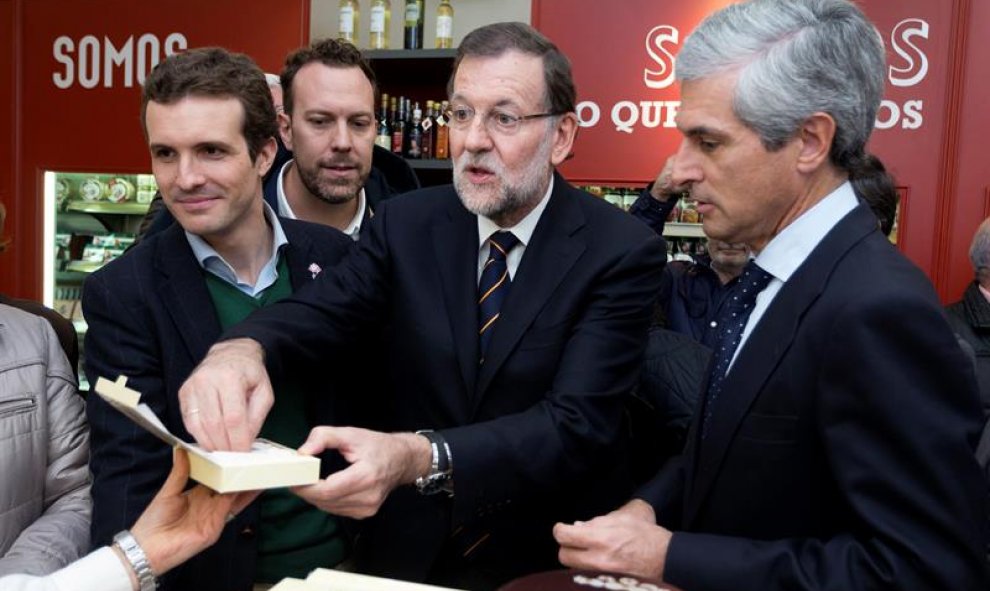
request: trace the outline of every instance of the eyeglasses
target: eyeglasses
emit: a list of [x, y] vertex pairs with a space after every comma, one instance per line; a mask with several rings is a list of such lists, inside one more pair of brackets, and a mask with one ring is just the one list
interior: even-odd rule
[[[511, 135], [515, 133], [523, 122], [559, 115], [561, 113], [549, 112], [518, 116], [494, 108], [486, 113], [483, 120], [486, 130], [491, 134]], [[453, 106], [445, 112], [450, 125], [455, 128], [460, 130], [468, 128], [474, 120], [476, 112], [473, 108], [466, 106]]]

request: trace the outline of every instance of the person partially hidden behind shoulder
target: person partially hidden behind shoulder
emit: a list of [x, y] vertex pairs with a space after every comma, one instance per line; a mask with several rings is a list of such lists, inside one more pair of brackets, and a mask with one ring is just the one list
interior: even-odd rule
[[220, 495], [200, 484], [184, 493], [189, 475], [189, 460], [186, 451], [176, 449], [174, 453], [172, 470], [161, 489], [130, 530], [124, 530], [115, 535], [113, 545], [103, 547], [47, 576], [13, 575], [0, 578], [0, 591], [154, 591], [158, 586], [157, 578], [216, 542], [224, 526], [257, 496], [257, 492]]
[[955, 341], [930, 282], [885, 239], [867, 205], [858, 202], [848, 179], [872, 131], [884, 84], [884, 51], [880, 36], [854, 3], [843, 0], [752, 0], [727, 7], [707, 18], [685, 41], [677, 65], [682, 101], [676, 123], [684, 136], [673, 171], [673, 182], [689, 185], [710, 238], [750, 245], [757, 258], [743, 273], [718, 319], [719, 334], [710, 373], [681, 458], [670, 462], [623, 507], [591, 521], [554, 526], [564, 565], [658, 578], [685, 591], [781, 590], [982, 590], [990, 587], [984, 550], [986, 489], [974, 452], [981, 424], [974, 369]]
[[89, 455], [89, 434], [83, 400], [77, 393], [75, 376], [51, 326], [41, 317], [0, 303], [0, 576], [15, 573], [44, 574], [54, 571], [82, 555], [89, 547], [88, 533], [91, 513], [90, 478], [87, 462]]

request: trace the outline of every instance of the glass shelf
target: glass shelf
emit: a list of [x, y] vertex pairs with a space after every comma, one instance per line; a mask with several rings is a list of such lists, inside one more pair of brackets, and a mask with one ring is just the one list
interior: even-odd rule
[[78, 201], [70, 201], [66, 206], [67, 211], [76, 211], [88, 213], [129, 215], [142, 215], [146, 213], [149, 207], [148, 203], [127, 202], [115, 203], [104, 201]]

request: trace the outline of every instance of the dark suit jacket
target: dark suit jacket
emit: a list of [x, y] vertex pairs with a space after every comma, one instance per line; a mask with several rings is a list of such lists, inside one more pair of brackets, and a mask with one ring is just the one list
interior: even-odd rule
[[782, 288], [737, 356], [712, 416], [708, 438], [700, 440], [696, 418], [682, 462], [664, 471], [638, 494], [655, 506], [660, 524], [676, 529], [667, 556], [665, 580], [689, 591], [726, 591], [740, 589], [909, 589], [988, 589], [982, 542], [986, 487], [973, 456], [980, 423], [974, 372], [958, 348], [928, 280], [884, 239], [869, 209], [860, 205], [833, 228]]
[[587, 518], [614, 507], [629, 484], [620, 447], [622, 399], [635, 385], [650, 315], [666, 256], [661, 241], [647, 227], [605, 202], [573, 188], [558, 176], [547, 206], [522, 259], [482, 366], [478, 364], [477, 273], [479, 239], [476, 216], [465, 210], [451, 186], [429, 188], [382, 202], [351, 258], [313, 284], [226, 333], [224, 337], [250, 336], [264, 345], [271, 370], [277, 373], [284, 360], [319, 351], [313, 362], [324, 366], [359, 333], [385, 325], [389, 392], [379, 411], [383, 427], [392, 430], [440, 430], [452, 449], [455, 497], [421, 497], [408, 486], [394, 492], [359, 539], [356, 558], [358, 570], [420, 580], [451, 565], [437, 557], [454, 547], [470, 563], [459, 567], [487, 572], [489, 581], [558, 565], [550, 527], [556, 519]]
[[[85, 284], [82, 304], [89, 328], [85, 338], [86, 375], [93, 384], [99, 376], [115, 379], [119, 375], [129, 376], [128, 387], [135, 389], [171, 432], [188, 441], [193, 441], [183, 424], [176, 392], [222, 331], [200, 268], [180, 226], [176, 224], [147, 240], [91, 276]], [[92, 394], [86, 402], [91, 431], [94, 511], [91, 531], [93, 546], [108, 544], [115, 533], [131, 526], [163, 483], [171, 467], [171, 448]], [[166, 575], [164, 589], [250, 590], [253, 582], [258, 512], [256, 503], [226, 528], [218, 544]], [[289, 243], [284, 250], [294, 290], [311, 281], [310, 264], [315, 262], [325, 270], [337, 262], [353, 243], [345, 235], [329, 227], [281, 219]], [[313, 425], [332, 422], [331, 413], [310, 411]]]

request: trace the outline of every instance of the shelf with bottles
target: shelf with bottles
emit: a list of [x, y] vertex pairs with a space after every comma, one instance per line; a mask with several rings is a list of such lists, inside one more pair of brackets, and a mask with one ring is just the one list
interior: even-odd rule
[[[339, 0], [337, 37], [359, 46], [375, 50], [391, 50], [397, 45], [406, 50], [421, 50], [428, 47], [440, 49], [453, 47], [454, 11], [451, 0], [439, 0], [434, 15], [428, 15], [424, 0], [369, 0], [368, 9], [367, 26], [362, 30], [360, 17], [361, 3], [357, 0]], [[425, 35], [427, 21], [432, 23], [433, 38], [427, 46]], [[393, 37], [393, 11], [396, 16], [396, 24], [402, 26]]]
[[448, 128], [445, 115], [446, 101], [427, 100], [421, 103], [403, 96], [397, 97], [383, 92], [377, 114], [376, 144], [404, 158], [420, 179], [421, 186], [450, 183], [451, 162], [449, 158]]

